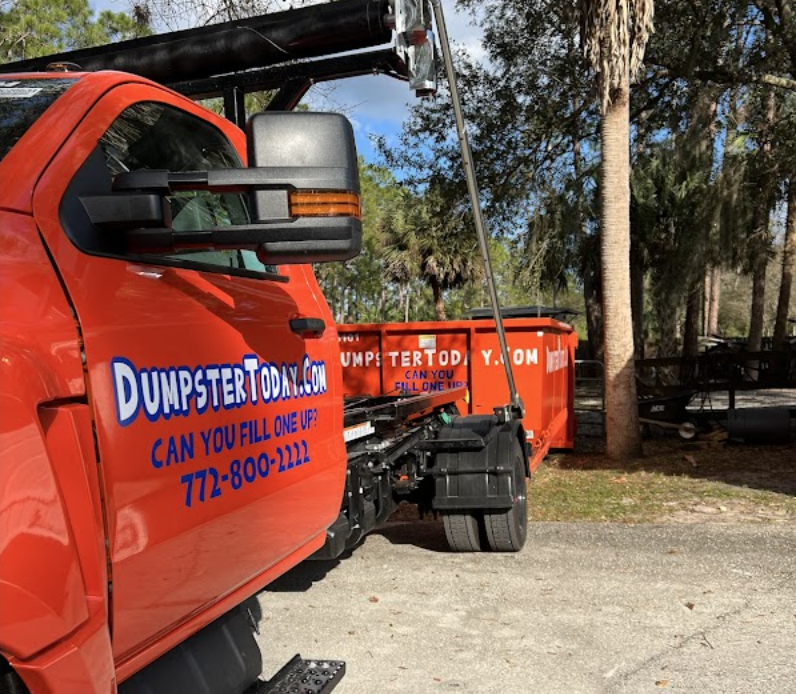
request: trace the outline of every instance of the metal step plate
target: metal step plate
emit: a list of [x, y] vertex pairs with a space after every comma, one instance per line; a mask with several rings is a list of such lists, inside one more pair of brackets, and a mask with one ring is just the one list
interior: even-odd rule
[[345, 662], [341, 661], [311, 659], [303, 659], [297, 654], [273, 677], [256, 690], [256, 694], [326, 694], [333, 691], [345, 673]]

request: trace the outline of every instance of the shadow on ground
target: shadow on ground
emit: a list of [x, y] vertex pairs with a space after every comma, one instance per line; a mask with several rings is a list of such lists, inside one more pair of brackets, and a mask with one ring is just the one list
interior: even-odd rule
[[324, 580], [344, 559], [351, 555], [349, 551], [336, 560], [306, 560], [272, 582], [265, 588], [263, 592], [288, 593], [307, 592], [314, 583]]
[[382, 536], [394, 545], [411, 545], [424, 550], [437, 553], [451, 553], [446, 539], [442, 521], [427, 518], [422, 520], [401, 520], [397, 519], [388, 523], [372, 534]]
[[[428, 515], [421, 519], [415, 505], [402, 504], [385, 525], [365, 537], [365, 542], [370, 535], [381, 536], [394, 545], [411, 545], [423, 550], [438, 553], [446, 553], [450, 551], [447, 544], [442, 520]], [[316, 583], [323, 580], [339, 566], [341, 562], [346, 560], [360, 549], [361, 545], [347, 551], [335, 560], [307, 560], [298, 565], [274, 581], [265, 588], [265, 592], [286, 593], [306, 592]]]

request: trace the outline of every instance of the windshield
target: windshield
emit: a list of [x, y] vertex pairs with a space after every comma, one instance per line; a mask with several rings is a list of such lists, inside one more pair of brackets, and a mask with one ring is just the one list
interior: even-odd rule
[[6, 156], [17, 142], [32, 125], [57, 98], [76, 82], [77, 78], [49, 78], [47, 79], [26, 79], [22, 80], [0, 79], [0, 161]]

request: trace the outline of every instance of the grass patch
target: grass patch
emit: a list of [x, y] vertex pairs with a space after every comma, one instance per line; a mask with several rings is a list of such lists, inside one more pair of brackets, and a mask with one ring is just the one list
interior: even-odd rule
[[606, 521], [634, 523], [673, 520], [684, 522], [743, 521], [770, 522], [796, 520], [796, 450], [792, 447], [755, 447], [726, 445], [704, 449], [689, 449], [677, 440], [665, 439], [646, 442], [644, 459], [621, 464], [610, 460], [600, 451], [550, 456], [538, 470], [528, 488], [529, 518], [533, 521]]

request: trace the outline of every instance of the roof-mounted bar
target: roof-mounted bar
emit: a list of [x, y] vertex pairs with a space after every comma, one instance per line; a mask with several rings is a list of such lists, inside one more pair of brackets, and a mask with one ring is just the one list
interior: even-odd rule
[[317, 5], [199, 28], [140, 38], [109, 45], [90, 48], [0, 65], [0, 73], [43, 71], [50, 63], [74, 63], [84, 71], [115, 70], [133, 73], [167, 85], [188, 80], [207, 78], [216, 75], [370, 47], [390, 42], [392, 34], [386, 20], [391, 11], [389, 0], [340, 0], [339, 2]]
[[226, 116], [241, 126], [239, 104], [246, 93], [277, 90], [266, 110], [293, 110], [312, 85], [321, 82], [371, 74], [383, 74], [402, 80], [408, 80], [406, 66], [391, 49], [384, 49], [287, 64], [172, 84], [172, 89], [195, 100], [222, 97], [229, 103], [235, 102], [235, 106], [225, 105]]

